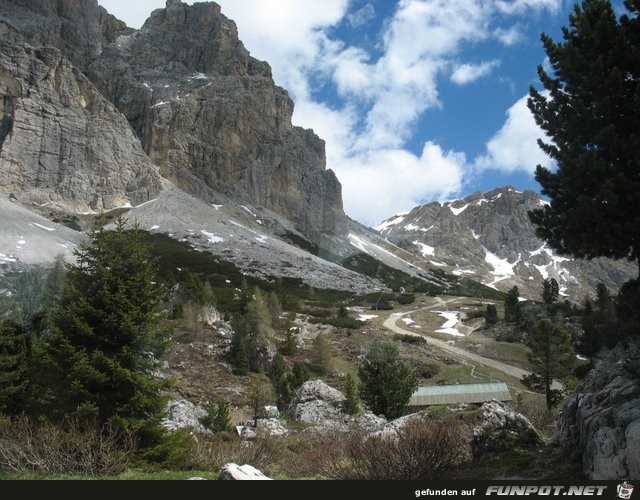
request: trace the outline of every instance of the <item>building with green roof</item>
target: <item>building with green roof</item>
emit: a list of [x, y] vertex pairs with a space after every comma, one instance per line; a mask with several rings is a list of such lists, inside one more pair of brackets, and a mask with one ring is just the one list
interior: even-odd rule
[[486, 383], [484, 384], [463, 384], [419, 387], [415, 390], [407, 404], [408, 410], [417, 410], [423, 407], [437, 405], [444, 405], [465, 403], [472, 404], [480, 404], [494, 399], [502, 402], [511, 401], [512, 397], [508, 387], [505, 383]]

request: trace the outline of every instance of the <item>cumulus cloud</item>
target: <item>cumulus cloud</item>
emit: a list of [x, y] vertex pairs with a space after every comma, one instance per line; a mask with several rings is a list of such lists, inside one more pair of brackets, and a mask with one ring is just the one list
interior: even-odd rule
[[486, 144], [487, 153], [475, 160], [475, 167], [480, 170], [495, 170], [510, 173], [521, 172], [533, 174], [538, 164], [548, 167], [552, 167], [552, 161], [539, 147], [536, 141], [540, 138], [547, 142], [548, 140], [543, 132], [537, 125], [527, 105], [528, 96], [525, 95], [509, 108], [506, 114], [506, 121], [502, 127]]
[[[358, 46], [337, 37], [333, 28], [345, 23], [352, 27], [366, 27], [377, 13], [372, 1], [354, 11], [350, 0], [324, 0], [320, 2], [302, 2], [298, 0], [217, 0], [224, 15], [236, 22], [240, 38], [253, 57], [267, 61], [272, 68], [275, 83], [287, 89], [295, 103], [293, 124], [313, 129], [326, 143], [327, 167], [335, 171], [343, 186], [343, 199], [347, 214], [365, 223], [375, 224], [393, 213], [433, 199], [445, 199], [459, 192], [462, 178], [473, 171], [493, 169], [509, 172], [532, 170], [546, 159], [534, 141], [541, 136], [522, 98], [508, 110], [504, 126], [487, 142], [487, 153], [470, 164], [460, 152], [445, 151], [429, 137], [416, 137], [416, 124], [431, 110], [442, 107], [440, 87], [447, 80], [462, 85], [491, 76], [500, 63], [496, 60], [480, 61], [465, 58], [465, 48], [495, 39], [507, 47], [520, 42], [519, 16], [558, 10], [563, 0], [399, 0], [380, 32], [375, 34], [378, 44]], [[98, 0], [114, 14], [163, 8], [166, 0]], [[409, 151], [409, 142], [424, 145], [422, 152]]]
[[408, 210], [429, 200], [438, 199], [443, 201], [459, 191], [466, 159], [464, 154], [452, 151], [444, 152], [439, 145], [427, 141], [420, 157], [402, 149], [390, 149], [370, 150], [365, 154], [344, 160], [337, 172], [342, 184], [345, 211], [356, 220], [373, 227], [392, 214]]

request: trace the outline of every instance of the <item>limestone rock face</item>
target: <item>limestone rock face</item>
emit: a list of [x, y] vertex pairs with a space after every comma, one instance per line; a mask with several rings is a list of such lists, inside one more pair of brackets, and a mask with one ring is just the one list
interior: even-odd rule
[[[330, 246], [333, 236], [346, 234], [347, 219], [343, 211], [341, 186], [333, 172], [326, 169], [324, 141], [312, 131], [292, 126], [293, 103], [285, 90], [274, 84], [269, 65], [252, 57], [239, 39], [235, 23], [224, 16], [215, 2], [200, 2], [190, 6], [177, 0], [167, 0], [166, 8], [155, 10], [140, 30], [130, 29], [98, 6], [96, 0], [0, 0], [0, 36], [14, 44], [47, 45], [57, 47], [127, 118], [145, 152], [161, 169], [161, 173], [179, 187], [209, 203], [221, 194], [241, 203], [276, 214], [268, 223], [278, 233], [283, 234], [293, 228], [315, 244]], [[0, 117], [0, 134], [6, 133], [7, 121]]]
[[298, 388], [294, 397], [290, 403], [288, 409], [289, 416], [295, 420], [311, 423], [318, 423], [328, 420], [337, 419], [343, 414], [342, 409], [342, 404], [346, 398], [340, 391], [330, 386], [318, 379], [305, 382]]
[[60, 49], [73, 64], [82, 70], [101, 53], [105, 45], [115, 41], [117, 37], [133, 32], [126, 24], [108, 13], [103, 7], [99, 6], [97, 0], [0, 0], [0, 40], [9, 44], [21, 44], [26, 43], [32, 46], [52, 46]]
[[133, 134], [124, 116], [96, 90], [89, 80], [54, 47], [33, 47], [1, 44], [0, 49], [0, 93], [2, 100], [0, 134], [0, 191], [13, 194], [24, 203], [57, 205], [76, 211], [110, 209], [128, 204], [136, 205], [155, 197], [161, 189], [161, 178]]
[[294, 223], [295, 228], [315, 243], [321, 243], [323, 234], [344, 234], [346, 222], [342, 206], [341, 187], [332, 171], [326, 169], [324, 142], [312, 131], [292, 126], [293, 103], [285, 90], [274, 84], [269, 64], [252, 58], [239, 40], [235, 23], [223, 16], [218, 5], [211, 2], [189, 6], [178, 1], [169, 1], [165, 9], [156, 10], [139, 31], [132, 35], [121, 37], [103, 51], [100, 57], [87, 68], [87, 73], [100, 89], [128, 118], [148, 155], [162, 168], [162, 173], [181, 188], [209, 202], [213, 191], [222, 193], [241, 203], [268, 209]]
[[573, 394], [566, 399], [554, 436], [555, 442], [569, 449], [575, 449], [581, 454], [584, 474], [590, 479], [605, 480], [617, 480], [640, 477], [640, 381], [640, 350], [637, 345], [631, 344], [626, 347], [620, 343], [609, 355], [588, 373], [581, 387]]

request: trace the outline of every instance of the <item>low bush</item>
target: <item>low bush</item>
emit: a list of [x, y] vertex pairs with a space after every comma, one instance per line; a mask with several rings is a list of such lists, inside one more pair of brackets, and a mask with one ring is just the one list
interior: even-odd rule
[[439, 420], [424, 418], [412, 420], [400, 428], [397, 433], [365, 436], [359, 433], [351, 434], [345, 446], [345, 456], [331, 462], [327, 466], [327, 473], [334, 479], [373, 480], [427, 480], [442, 479], [449, 472], [471, 460], [471, 426], [452, 417]]
[[34, 423], [24, 416], [12, 418], [0, 414], [0, 471], [6, 472], [15, 471], [27, 471], [45, 474], [80, 474], [86, 476], [116, 475], [123, 472], [134, 449], [134, 440], [132, 435], [123, 435], [113, 430], [77, 420], [68, 420], [59, 425], [48, 423]]

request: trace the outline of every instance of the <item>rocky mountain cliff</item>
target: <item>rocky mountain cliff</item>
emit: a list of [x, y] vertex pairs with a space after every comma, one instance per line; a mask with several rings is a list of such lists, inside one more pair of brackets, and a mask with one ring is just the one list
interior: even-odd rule
[[[107, 117], [124, 134], [126, 143], [132, 130], [147, 157], [146, 163], [158, 166], [162, 175], [184, 190], [209, 203], [218, 203], [221, 194], [243, 204], [266, 209], [275, 215], [263, 221], [279, 233], [287, 232], [280, 218], [293, 223], [293, 228], [313, 244], [328, 244], [332, 237], [346, 233], [346, 218], [342, 209], [341, 187], [333, 172], [326, 169], [324, 142], [312, 131], [292, 126], [293, 103], [285, 90], [274, 84], [269, 65], [252, 57], [239, 40], [235, 24], [221, 13], [220, 6], [210, 1], [189, 6], [177, 0], [168, 0], [165, 9], [155, 10], [140, 30], [132, 30], [109, 14], [93, 0], [0, 0], [0, 32], [9, 45], [3, 50], [11, 60], [11, 52], [27, 45], [57, 47], [61, 64], [73, 70], [78, 78], [87, 78], [127, 119], [131, 129]], [[22, 95], [29, 90], [25, 75], [4, 69], [2, 74], [12, 76], [12, 91], [6, 83], [3, 93], [15, 104], [5, 105], [2, 129], [18, 142], [40, 142], [24, 127], [16, 126], [12, 109], [23, 109]], [[81, 97], [74, 86], [57, 85], [54, 100], [82, 102]], [[86, 135], [81, 120], [76, 127], [65, 127], [65, 133], [71, 140], [82, 141]], [[27, 177], [36, 177], [39, 171], [28, 161], [19, 165]], [[0, 159], [3, 171], [12, 160], [2, 147]], [[60, 196], [74, 200], [75, 193], [58, 188]], [[81, 189], [92, 190], [91, 181], [80, 179]], [[122, 142], [109, 136], [99, 147]], [[128, 200], [133, 204], [144, 201], [138, 196]], [[104, 178], [98, 168], [93, 178]], [[30, 54], [23, 59], [30, 65]], [[147, 199], [155, 196], [151, 189]], [[23, 88], [18, 96], [16, 86]]]
[[559, 283], [560, 296], [580, 303], [587, 294], [592, 295], [598, 283], [603, 283], [612, 290], [617, 290], [622, 284], [635, 276], [636, 267], [626, 261], [614, 261], [606, 259], [582, 260], [559, 255], [538, 238], [528, 216], [528, 212], [546, 202], [540, 196], [532, 191], [521, 192], [507, 186], [483, 193], [479, 192], [460, 200], [443, 203], [436, 202], [416, 207], [409, 212], [393, 215], [375, 228], [384, 238], [404, 249], [421, 256], [423, 265], [435, 266], [461, 276], [466, 276], [505, 292], [517, 285], [521, 297], [540, 300], [544, 278], [553, 278]]

